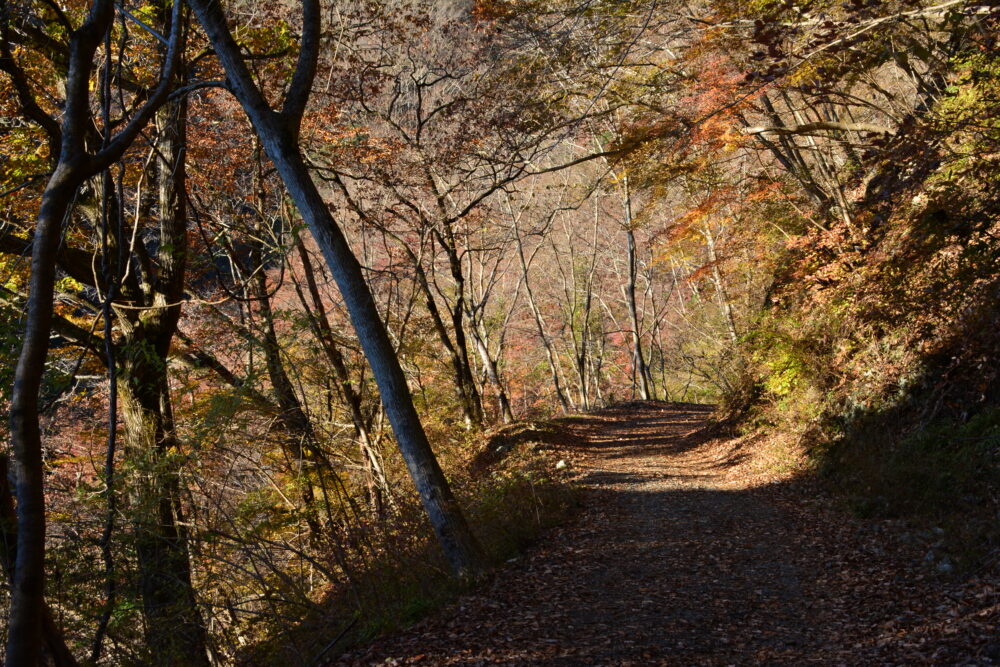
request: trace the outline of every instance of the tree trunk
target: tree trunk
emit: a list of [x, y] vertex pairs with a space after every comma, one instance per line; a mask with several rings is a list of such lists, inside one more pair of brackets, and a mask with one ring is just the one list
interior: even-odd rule
[[733, 313], [732, 306], [728, 297], [718, 266], [718, 256], [716, 250], [715, 238], [710, 228], [707, 225], [704, 230], [704, 235], [707, 243], [707, 247], [712, 268], [713, 281], [723, 314], [728, 336], [731, 343], [735, 344], [738, 340], [738, 334]]
[[586, 409], [590, 408], [593, 403], [591, 399], [591, 379], [590, 367], [598, 371], [594, 376], [594, 386], [599, 385], [599, 367], [593, 363], [593, 356], [591, 336], [592, 326], [591, 317], [594, 293], [594, 278], [597, 264], [598, 246], [599, 218], [595, 207], [594, 222], [590, 246], [592, 251], [590, 260], [590, 264], [583, 287], [584, 291], [582, 320], [580, 332], [580, 342], [577, 348], [578, 356], [577, 360], [578, 372], [581, 378], [581, 397]]
[[[417, 289], [422, 295], [438, 337], [448, 354], [451, 363], [456, 390], [466, 426], [480, 425], [482, 421], [482, 407], [469, 362], [467, 351], [463, 353], [464, 338], [459, 338], [456, 330], [457, 341], [453, 342], [436, 301], [428, 276], [419, 256], [406, 241], [387, 229], [382, 228], [382, 232], [398, 244], [406, 254], [413, 266]], [[354, 199], [343, 180], [338, 176], [334, 176], [334, 181], [340, 189], [352, 210], [363, 220], [369, 220], [367, 213]]]
[[525, 254], [523, 241], [518, 225], [517, 216], [512, 214], [515, 240], [517, 245], [519, 262], [521, 267], [527, 300], [541, 341], [545, 351], [554, 388], [562, 410], [565, 414], [570, 411], [571, 405], [566, 393], [563, 389], [558, 367], [558, 360], [553, 345], [548, 336], [545, 321], [538, 307], [529, 277], [529, 264]]
[[471, 334], [478, 351], [487, 376], [496, 389], [502, 419], [505, 424], [514, 422], [514, 417], [497, 364], [490, 353], [486, 338], [485, 331], [480, 331], [475, 328], [480, 326], [480, 322], [472, 322]]
[[9, 667], [30, 667], [39, 663], [41, 655], [44, 599], [45, 514], [44, 477], [38, 411], [38, 395], [49, 345], [55, 280], [55, 262], [63, 219], [82, 178], [64, 165], [60, 165], [51, 178], [43, 196], [33, 242], [28, 306], [25, 331], [15, 375], [9, 426], [13, 447], [18, 519], [17, 540], [17, 561], [11, 588], [11, 605], [9, 617], [6, 663]]
[[206, 650], [207, 640], [203, 620], [197, 606], [191, 578], [187, 539], [180, 499], [180, 454], [174, 433], [167, 392], [165, 359], [159, 358], [144, 339], [125, 345], [121, 382], [123, 433], [126, 457], [135, 471], [129, 489], [130, 504], [139, 574], [139, 589], [142, 597], [149, 657], [156, 665], [209, 665]]
[[[433, 192], [440, 221], [440, 228], [430, 223], [430, 231], [446, 253], [450, 273], [455, 285], [455, 300], [450, 306], [451, 325], [454, 336], [454, 350], [457, 379], [467, 403], [464, 407], [466, 420], [471, 426], [482, 427], [484, 416], [481, 396], [477, 386], [471, 363], [464, 323], [466, 291], [464, 273], [455, 235], [446, 200], [430, 167], [424, 162], [424, 175], [427, 186]], [[431, 222], [424, 217], [425, 223]], [[431, 266], [433, 273], [433, 258]]]
[[464, 349], [465, 344], [464, 333], [454, 327], [461, 327], [461, 317], [456, 321], [453, 311], [449, 313], [451, 317], [456, 340], [453, 342], [436, 303], [426, 271], [421, 264], [418, 256], [407, 245], [408, 255], [414, 264], [417, 284], [423, 295], [436, 332], [449, 355], [453, 372], [454, 380], [460, 403], [467, 426], [478, 426], [482, 424], [482, 409], [481, 402], [472, 374], [468, 356]]
[[[155, 110], [165, 101], [177, 59], [180, 29], [172, 30], [159, 83], [143, 105], [114, 137], [109, 137], [100, 152], [92, 156], [85, 150], [85, 139], [93, 123], [89, 86], [95, 53], [114, 19], [114, 4], [109, 0], [94, 0], [84, 23], [70, 35], [61, 130], [58, 134], [59, 154], [42, 197], [33, 243], [25, 330], [16, 370], [9, 417], [9, 426], [14, 456], [18, 520], [17, 562], [12, 583], [5, 664], [14, 667], [31, 667], [41, 662], [44, 621], [45, 531], [44, 478], [38, 408], [38, 393], [45, 367], [53, 316], [55, 277], [62, 227], [78, 189], [86, 179], [104, 170], [129, 147]], [[58, 143], [52, 131], [57, 122], [50, 118], [50, 144]], [[180, 17], [180, 3], [174, 5], [173, 17]]]
[[302, 240], [295, 234], [295, 241], [312, 303], [307, 303], [301, 289], [296, 285], [300, 300], [307, 313], [315, 333], [336, 375], [338, 389], [349, 410], [361, 453], [369, 490], [369, 501], [376, 515], [380, 517], [384, 514], [385, 503], [389, 490], [381, 458], [371, 434], [371, 420], [365, 414], [361, 396], [355, 388], [343, 356], [333, 335], [333, 331], [320, 294], [311, 260]]
[[[330, 462], [321, 450], [312, 424], [295, 390], [286, 370], [277, 334], [265, 268], [264, 254], [259, 241], [255, 241], [251, 251], [252, 265], [250, 269], [254, 277], [251, 289], [263, 321], [259, 339], [263, 350], [268, 377], [279, 409], [278, 422], [285, 440], [286, 454], [297, 464], [301, 494], [307, 524], [313, 537], [317, 537], [320, 532], [313, 481], [303, 467], [314, 467], [318, 475], [333, 471]], [[259, 210], [263, 210], [263, 195], [259, 194]], [[264, 230], [258, 229], [257, 238], [262, 238]]]
[[452, 277], [455, 282], [456, 298], [451, 308], [452, 327], [455, 338], [455, 349], [457, 354], [459, 381], [463, 387], [463, 391], [468, 400], [467, 415], [473, 426], [478, 427], [482, 426], [484, 418], [481, 395], [477, 387], [470, 360], [464, 322], [465, 308], [465, 280], [457, 250], [454, 246], [454, 238], [448, 238], [449, 244], [445, 245]]
[[[465, 577], [478, 575], [484, 565], [484, 556], [465, 520], [433, 453], [414, 406], [407, 382], [359, 263], [312, 180], [297, 144], [297, 128], [304, 105], [285, 103], [285, 111], [299, 112], [297, 118], [274, 112], [256, 87], [229, 29], [219, 3], [212, 0], [192, 0], [192, 5], [226, 71], [229, 85], [248, 115], [269, 157], [275, 166], [291, 197], [322, 251], [345, 302], [348, 312], [370, 365], [401, 452], [448, 561], [457, 575]], [[310, 86], [317, 54], [306, 48], [319, 48], [319, 10], [317, 0], [304, 0], [303, 46], [293, 83]], [[307, 94], [308, 90], [296, 91], [293, 85], [291, 94]]]
[[[17, 528], [17, 518], [8, 479], [8, 458], [6, 454], [0, 454], [0, 564], [8, 581], [12, 580], [16, 568]], [[43, 623], [42, 634], [44, 638], [43, 648], [45, 659], [58, 667], [74, 667], [78, 664], [66, 644], [62, 633], [56, 625], [50, 610], [47, 605], [43, 609]]]
[[181, 99], [168, 104], [157, 114], [157, 159], [160, 237], [157, 275], [144, 311], [127, 310], [118, 318], [123, 334], [120, 382], [122, 393], [123, 436], [126, 458], [138, 473], [130, 496], [147, 641], [151, 658], [158, 664], [207, 665], [207, 632], [197, 604], [191, 577], [188, 542], [184, 525], [179, 474], [182, 463], [174, 428], [169, 388], [167, 357], [180, 318], [187, 254], [186, 161], [186, 104]]
[[626, 288], [626, 297], [632, 332], [634, 372], [642, 400], [650, 400], [651, 396], [649, 372], [642, 348], [641, 332], [636, 301], [637, 263], [637, 256], [631, 202], [631, 195], [628, 183], [628, 176], [623, 177], [625, 220], [627, 243], [628, 277]]

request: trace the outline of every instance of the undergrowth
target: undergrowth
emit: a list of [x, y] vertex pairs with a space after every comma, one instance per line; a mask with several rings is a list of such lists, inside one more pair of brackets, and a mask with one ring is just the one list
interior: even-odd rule
[[[417, 499], [408, 497], [397, 506], [391, 518], [365, 537], [370, 543], [368, 553], [376, 555], [352, 568], [351, 582], [328, 592], [324, 601], [291, 627], [272, 629], [273, 640], [247, 651], [241, 658], [241, 664], [313, 664], [416, 621], [455, 598], [471, 584], [452, 577]], [[453, 489], [472, 528], [493, 566], [514, 558], [549, 529], [569, 519], [579, 506], [577, 491], [555, 468], [555, 461], [545, 454], [545, 447], [561, 438], [559, 425], [545, 422], [516, 424], [505, 428], [480, 444], [470, 463], [462, 465], [462, 456], [443, 456]]]
[[[737, 348], [738, 379], [723, 397], [723, 414], [746, 430], [769, 431], [793, 453], [805, 451], [804, 473], [818, 472], [859, 516], [900, 520], [942, 536], [959, 569], [974, 571], [1000, 560], [1000, 352], [1000, 199], [997, 195], [998, 140], [996, 116], [989, 116], [975, 132], [969, 126], [928, 124], [920, 131], [938, 141], [900, 142], [867, 166], [871, 179], [855, 188], [854, 218], [806, 233], [784, 249], [785, 274], [777, 276], [770, 303]], [[976, 84], [960, 77], [955, 90], [930, 116], [945, 119], [961, 105], [964, 113], [976, 116], [979, 97], [961, 97], [970, 91], [996, 98], [995, 56], [970, 60]], [[921, 171], [899, 171], [897, 164], [916, 158], [928, 167]]]
[[997, 522], [1000, 512], [1000, 408], [993, 405], [964, 420], [961, 416], [940, 417], [902, 433], [898, 430], [906, 423], [904, 414], [892, 413], [867, 420], [831, 447], [824, 459], [824, 472], [846, 499], [850, 509], [860, 516], [905, 519], [922, 528], [935, 528], [944, 532], [945, 546], [961, 569], [971, 569], [985, 565], [1000, 546], [1000, 527]]

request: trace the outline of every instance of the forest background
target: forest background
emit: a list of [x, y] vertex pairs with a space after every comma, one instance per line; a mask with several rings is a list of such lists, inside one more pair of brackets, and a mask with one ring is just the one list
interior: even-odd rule
[[227, 664], [316, 655], [349, 633], [356, 641], [413, 618], [571, 513], [576, 499], [549, 461], [516, 443], [555, 437], [551, 417], [633, 399], [717, 403], [720, 428], [767, 431], [777, 464], [827, 478], [855, 512], [945, 523], [963, 568], [996, 559], [1000, 333], [997, 183], [1000, 137], [996, 6], [972, 1], [514, 0], [415, 3], [343, 0], [262, 3], [57, 1], [0, 1], [0, 357], [0, 398], [11, 415], [0, 480], [7, 664]]

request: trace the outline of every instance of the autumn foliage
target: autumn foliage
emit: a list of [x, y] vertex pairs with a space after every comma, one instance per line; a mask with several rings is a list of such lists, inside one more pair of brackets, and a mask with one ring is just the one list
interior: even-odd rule
[[[464, 516], [491, 564], [503, 562], [572, 512], [577, 499], [541, 443], [561, 438], [552, 418], [631, 400], [712, 403], [726, 429], [770, 432], [806, 474], [822, 474], [862, 514], [954, 524], [956, 562], [971, 569], [995, 559], [1000, 327], [998, 16], [992, 5], [914, 0], [834, 3], [713, 0], [696, 6], [648, 1], [479, 0], [473, 3], [326, 0], [312, 4], [226, 2], [223, 11], [249, 78], [305, 170], [360, 268], [425, 433]], [[44, 598], [36, 611], [45, 660], [59, 664], [68, 655], [97, 664], [226, 664], [330, 658], [351, 644], [417, 617], [456, 591], [413, 482], [414, 467], [389, 421], [356, 312], [350, 312], [323, 239], [315, 236], [261, 123], [251, 123], [202, 13], [172, 3], [0, 2], [0, 401], [9, 408], [23, 404], [13, 374], [29, 331], [48, 345], [37, 393], [39, 480], [44, 486]], [[9, 582], [16, 581], [18, 531], [25, 527], [23, 438], [15, 427], [2, 463], [14, 482], [1, 488], [2, 562]], [[48, 328], [33, 325], [43, 201], [66, 170], [79, 176], [59, 221], [50, 222], [53, 281]], [[76, 46], [102, 10], [88, 72], [71, 68]], [[302, 76], [312, 6], [319, 12], [314, 73]], [[98, 160], [123, 134], [131, 138], [114, 159]]]

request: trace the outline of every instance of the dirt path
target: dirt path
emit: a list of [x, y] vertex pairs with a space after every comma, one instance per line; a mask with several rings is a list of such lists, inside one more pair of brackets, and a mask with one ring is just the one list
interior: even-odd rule
[[561, 451], [586, 487], [586, 508], [579, 520], [559, 531], [523, 559], [511, 563], [479, 590], [408, 630], [341, 658], [343, 664], [541, 665], [750, 664], [987, 664], [1000, 659], [1000, 644], [994, 643], [998, 611], [997, 591], [982, 580], [942, 575], [921, 558], [927, 549], [918, 539], [904, 545], [898, 525], [854, 522], [800, 483], [762, 475], [754, 442], [711, 439], [704, 428], [708, 410], [691, 404], [630, 404], [571, 421], [574, 444]]

